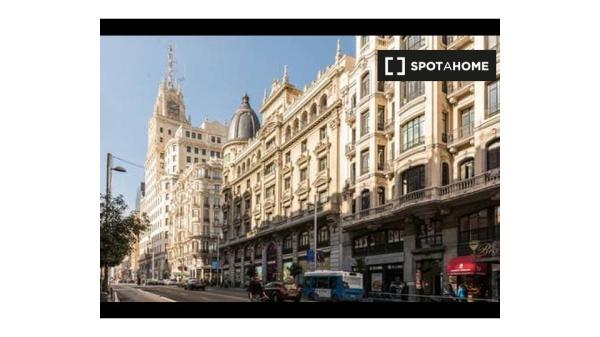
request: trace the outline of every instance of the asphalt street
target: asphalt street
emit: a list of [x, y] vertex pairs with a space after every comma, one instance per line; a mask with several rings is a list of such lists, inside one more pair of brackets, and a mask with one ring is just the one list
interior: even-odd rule
[[180, 302], [248, 302], [247, 292], [234, 289], [220, 289], [208, 288], [204, 291], [200, 290], [185, 290], [176, 286], [139, 286], [131, 284], [112, 285], [115, 292], [116, 290], [120, 301], [125, 302], [167, 302], [171, 301]]

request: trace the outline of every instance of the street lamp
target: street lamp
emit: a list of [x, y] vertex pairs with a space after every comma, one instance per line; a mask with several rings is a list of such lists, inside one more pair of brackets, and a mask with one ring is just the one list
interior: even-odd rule
[[314, 265], [314, 271], [318, 270], [317, 269], [317, 195], [315, 192], [314, 200], [314, 204], [310, 203], [307, 203], [307, 207], [312, 205], [314, 209], [314, 249], [313, 256], [314, 262], [313, 267]]
[[123, 173], [127, 172], [126, 169], [121, 166], [118, 166], [113, 168], [112, 165], [112, 159], [113, 157], [111, 153], [107, 153], [107, 168], [106, 187], [106, 191], [107, 205], [109, 201], [109, 197], [111, 193], [111, 188], [112, 172], [113, 170], [119, 172]]

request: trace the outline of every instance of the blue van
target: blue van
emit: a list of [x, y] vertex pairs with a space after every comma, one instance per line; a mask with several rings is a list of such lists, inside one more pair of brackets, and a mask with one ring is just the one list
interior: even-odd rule
[[339, 302], [340, 301], [360, 301], [363, 295], [363, 277], [361, 273], [340, 271], [318, 270], [320, 271], [307, 272], [304, 274], [303, 297], [311, 300]]

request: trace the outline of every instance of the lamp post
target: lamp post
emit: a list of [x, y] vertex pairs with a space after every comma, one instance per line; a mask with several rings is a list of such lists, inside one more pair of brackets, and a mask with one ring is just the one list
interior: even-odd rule
[[[107, 162], [106, 191], [105, 196], [106, 200], [105, 205], [106, 210], [108, 211], [108, 209], [110, 201], [111, 187], [112, 173], [113, 170], [119, 172], [126, 172], [126, 171], [123, 167], [119, 166], [113, 168], [112, 165], [112, 155], [111, 153], [107, 153]], [[108, 217], [108, 212], [106, 212], [106, 217]], [[104, 274], [107, 275], [108, 271]]]
[[[312, 204], [314, 209], [314, 245], [313, 260], [314, 258], [313, 270], [316, 271], [317, 269], [317, 195], [315, 192], [314, 200], [314, 204]], [[312, 203], [308, 203], [309, 207]]]

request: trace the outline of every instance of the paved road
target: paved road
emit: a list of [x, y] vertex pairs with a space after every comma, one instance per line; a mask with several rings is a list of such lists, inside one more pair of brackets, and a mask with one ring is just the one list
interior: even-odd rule
[[123, 284], [116, 284], [112, 285], [113, 291], [115, 291], [120, 302], [172, 302], [172, 300], [157, 295], [149, 292], [144, 291], [135, 286], [131, 285]]
[[163, 302], [167, 301], [186, 302], [249, 302], [246, 291], [207, 288], [207, 291], [195, 290], [196, 291], [187, 290], [174, 286], [139, 286], [131, 284], [122, 284], [120, 285], [114, 285], [113, 288], [118, 294], [119, 300], [123, 302], [129, 301], [154, 302], [159, 301]]

